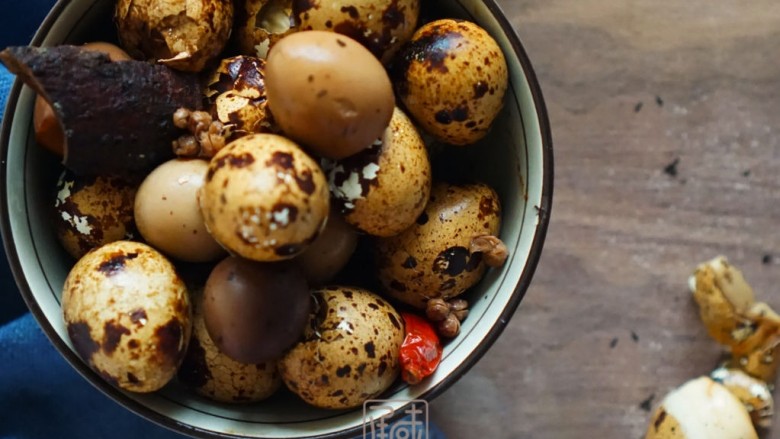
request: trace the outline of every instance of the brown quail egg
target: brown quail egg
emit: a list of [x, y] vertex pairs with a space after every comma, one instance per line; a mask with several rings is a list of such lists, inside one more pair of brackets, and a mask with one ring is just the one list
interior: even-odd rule
[[329, 210], [329, 192], [326, 179], [319, 165], [293, 142], [283, 137], [272, 134], [251, 134], [229, 143], [211, 159], [204, 186], [200, 189], [200, 203], [206, 226], [214, 238], [230, 251], [245, 258], [260, 261], [273, 261], [291, 258], [300, 253], [317, 238], [325, 223]]
[[367, 49], [351, 38], [330, 32], [318, 31], [301, 31], [289, 35], [279, 41], [269, 53], [266, 68], [266, 86], [269, 108], [283, 133], [321, 156], [334, 159], [344, 158], [368, 147], [382, 135], [392, 117], [395, 101], [390, 80], [383, 66]]
[[218, 264], [211, 272], [205, 285], [203, 303], [204, 320], [209, 335], [221, 352], [236, 361], [244, 363], [255, 363], [278, 359], [301, 338], [310, 308], [309, 288], [300, 270], [296, 265], [287, 262], [261, 263], [237, 257], [229, 257]]
[[202, 186], [208, 167], [208, 162], [197, 159], [173, 159], [155, 168], [142, 182], [136, 195], [134, 212], [136, 224], [139, 232], [145, 241], [164, 253], [178, 260], [190, 262], [204, 262], [214, 260], [224, 255], [225, 251], [211, 236], [206, 230], [199, 206], [197, 196], [199, 190]]
[[187, 289], [170, 262], [161, 254], [146, 244], [128, 241], [116, 241], [88, 253], [76, 263], [67, 276], [63, 289], [62, 306], [68, 335], [75, 351], [96, 372], [111, 384], [132, 392], [151, 392], [159, 389], [173, 378], [185, 354], [191, 331], [191, 310]]
[[293, 14], [301, 30], [314, 30], [331, 31], [349, 36], [362, 44], [384, 63], [390, 61], [399, 48], [410, 39], [416, 27], [420, 11], [420, 0], [357, 0], [336, 2], [319, 0], [293, 2]]
[[327, 174], [332, 197], [344, 215], [347, 222], [365, 233], [375, 236], [393, 236], [411, 226], [422, 212], [428, 199], [431, 185], [431, 167], [426, 148], [415, 127], [402, 111], [396, 108], [389, 126], [381, 137], [370, 147], [341, 161], [324, 161], [324, 168]]
[[387, 301], [364, 289], [339, 286], [320, 289], [314, 293], [316, 308], [310, 319], [310, 326], [307, 330], [306, 339], [297, 345], [284, 356], [279, 365], [282, 378], [287, 387], [308, 403], [321, 408], [337, 409], [357, 407], [367, 400], [378, 396], [391, 385], [400, 372], [399, 353], [404, 337], [403, 318]]
[[58, 179], [55, 206], [55, 226], [58, 239], [69, 254], [78, 259], [89, 251], [107, 243], [133, 237], [135, 230], [133, 215], [133, 208], [137, 185], [118, 178], [108, 177], [79, 177], [66, 170]]
[[393, 66], [393, 76], [396, 93], [414, 119], [429, 133], [442, 142], [457, 145], [466, 145], [474, 143], [484, 137], [503, 106], [504, 97], [508, 84], [507, 65], [502, 51], [494, 39], [483, 29], [471, 22], [452, 19], [442, 19], [424, 25], [415, 32], [410, 43], [403, 48]]
[[159, 62], [177, 70], [199, 72], [210, 62], [216, 59], [225, 46], [231, 33], [234, 11], [233, 0], [118, 0], [115, 7], [115, 19], [121, 44], [135, 59], [148, 59]]
[[243, 403], [259, 401], [268, 398], [282, 385], [275, 361], [248, 364], [237, 362], [221, 352], [209, 335], [204, 322], [201, 299], [201, 294], [193, 298], [193, 332], [184, 361], [178, 371], [178, 378], [186, 385], [192, 388], [199, 394], [216, 401], [232, 403]]
[[357, 231], [345, 221], [340, 213], [331, 208], [326, 225], [322, 232], [318, 237], [303, 253], [296, 257], [296, 261], [303, 271], [305, 277], [310, 284], [314, 286], [322, 285], [330, 281], [346, 266], [357, 247], [359, 235]]
[[293, 0], [240, 0], [236, 2], [235, 27], [235, 34], [234, 38], [236, 46], [241, 53], [248, 54], [265, 59], [270, 48], [283, 37], [297, 30], [292, 15], [292, 6]]
[[757, 434], [747, 411], [738, 398], [725, 387], [707, 377], [699, 377], [688, 382], [668, 394], [654, 413], [644, 439], [704, 439], [725, 438], [758, 439]]
[[386, 293], [403, 302], [423, 309], [428, 299], [435, 298], [449, 299], [461, 294], [480, 280], [486, 269], [481, 252], [470, 252], [472, 238], [485, 235], [497, 235], [500, 227], [500, 201], [494, 190], [485, 184], [452, 185], [441, 182], [434, 184], [427, 207], [412, 226], [396, 236], [378, 239], [375, 248], [378, 277]]
[[271, 116], [267, 109], [267, 103], [264, 77], [265, 63], [263, 59], [246, 56], [237, 56], [222, 60], [211, 76], [206, 87], [205, 94], [211, 105], [211, 111], [217, 120], [223, 124], [230, 134], [227, 140], [231, 140], [250, 133], [269, 132], [275, 131]]

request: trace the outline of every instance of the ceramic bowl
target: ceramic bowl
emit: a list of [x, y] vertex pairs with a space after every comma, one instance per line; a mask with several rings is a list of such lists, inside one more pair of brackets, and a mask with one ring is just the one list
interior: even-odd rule
[[[364, 410], [324, 411], [307, 406], [291, 394], [283, 392], [267, 401], [244, 406], [219, 404], [203, 399], [173, 383], [153, 394], [133, 394], [118, 390], [104, 381], [77, 357], [68, 338], [60, 307], [61, 288], [73, 261], [61, 248], [47, 219], [53, 200], [51, 190], [60, 171], [58, 161], [34, 142], [32, 121], [35, 93], [17, 81], [11, 92], [0, 140], [0, 208], [3, 240], [14, 275], [27, 305], [53, 344], [84, 378], [121, 405], [143, 417], [178, 432], [198, 437], [328, 438], [361, 436], [364, 426]], [[463, 169], [496, 188], [503, 205], [501, 238], [509, 247], [510, 257], [502, 268], [489, 270], [486, 276], [469, 294], [471, 311], [458, 337], [446, 345], [441, 363], [434, 375], [414, 387], [399, 382], [381, 397], [387, 401], [382, 415], [391, 410], [401, 414], [411, 400], [430, 400], [444, 391], [466, 373], [492, 345], [515, 312], [529, 286], [543, 247], [552, 202], [553, 172], [551, 134], [543, 98], [528, 57], [513, 27], [494, 0], [432, 0], [437, 15], [466, 19], [477, 23], [491, 33], [505, 53], [509, 68], [510, 84], [504, 109], [488, 137], [475, 146], [457, 149], [460, 162], [469, 164]], [[34, 46], [116, 39], [111, 16], [114, 2], [110, 0], [59, 0], [31, 42]]]

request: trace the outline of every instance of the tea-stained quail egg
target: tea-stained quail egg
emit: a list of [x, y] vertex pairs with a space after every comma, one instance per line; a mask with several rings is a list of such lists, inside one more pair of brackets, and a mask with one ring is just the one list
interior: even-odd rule
[[354, 154], [368, 147], [382, 135], [392, 116], [395, 100], [390, 80], [383, 66], [366, 48], [347, 36], [325, 31], [300, 31], [287, 36], [278, 42], [269, 53], [266, 66], [266, 85], [269, 107], [275, 120], [285, 134], [323, 157], [338, 159]]
[[222, 353], [237, 361], [244, 363], [255, 363], [277, 359], [298, 341], [303, 331], [310, 309], [309, 288], [298, 266], [288, 262], [260, 263], [237, 257], [228, 257], [215, 266], [204, 285], [203, 312], [206, 327], [211, 338]]
[[245, 403], [263, 400], [272, 395], [281, 385], [281, 379], [277, 370], [276, 361], [263, 362], [246, 364], [238, 362], [221, 352], [209, 335], [204, 322], [202, 292], [193, 298], [193, 331], [186, 355], [177, 375], [180, 380], [200, 394], [216, 401], [234, 403]]
[[173, 159], [155, 168], [142, 182], [136, 195], [134, 212], [136, 225], [141, 236], [150, 244], [162, 252], [179, 260], [191, 262], [202, 262], [214, 260], [224, 255], [225, 251], [211, 236], [206, 229], [199, 206], [197, 197], [204, 180], [208, 167], [208, 162], [198, 159]]

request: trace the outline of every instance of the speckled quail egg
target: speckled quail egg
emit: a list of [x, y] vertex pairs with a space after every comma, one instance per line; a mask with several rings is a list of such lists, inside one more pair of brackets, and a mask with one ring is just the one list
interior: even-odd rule
[[250, 133], [269, 132], [276, 131], [271, 115], [267, 110], [267, 102], [264, 79], [265, 61], [259, 58], [240, 55], [222, 60], [220, 64], [213, 72], [205, 89], [205, 94], [211, 106], [211, 112], [215, 119], [222, 123], [229, 132], [228, 141]]
[[354, 40], [346, 36], [324, 31], [298, 31], [280, 40], [269, 53], [266, 66], [266, 86], [269, 108], [283, 133], [318, 155], [333, 159], [341, 159], [369, 147], [385, 130], [392, 116], [395, 104], [392, 85], [384, 67], [367, 49]]
[[170, 262], [160, 253], [146, 244], [128, 241], [116, 241], [88, 253], [75, 264], [69, 273], [63, 287], [62, 306], [67, 333], [75, 351], [90, 367], [108, 382], [120, 388], [135, 392], [151, 392], [159, 389], [171, 380], [184, 357], [191, 332], [191, 309], [187, 289]]
[[205, 285], [203, 300], [203, 311], [205, 324], [210, 337], [222, 353], [237, 361], [244, 363], [254, 363], [278, 359], [301, 338], [311, 308], [309, 288], [300, 270], [295, 264], [287, 262], [262, 263], [237, 257], [229, 257], [217, 264], [211, 272]]
[[232, 0], [117, 0], [114, 19], [117, 26], [118, 34], [122, 47], [136, 59], [148, 59], [161, 63], [178, 70], [199, 72], [209, 63], [217, 58], [229, 39], [233, 23], [234, 7]]
[[214, 238], [233, 253], [249, 259], [260, 261], [273, 261], [291, 258], [300, 253], [316, 239], [324, 226], [329, 210], [329, 192], [326, 179], [319, 165], [293, 142], [284, 137], [272, 134], [251, 134], [229, 143], [211, 159], [204, 186], [200, 189], [200, 203], [206, 226]]
[[309, 0], [293, 2], [293, 14], [301, 30], [312, 30], [331, 31], [351, 37], [362, 44], [384, 63], [390, 61], [399, 48], [410, 39], [416, 28], [420, 10], [420, 0], [362, 0], [340, 1]]
[[366, 400], [377, 397], [391, 385], [400, 372], [399, 359], [400, 348], [404, 338], [403, 318], [386, 300], [364, 289], [340, 286], [322, 288], [314, 292], [316, 310], [311, 316], [306, 340], [299, 343], [284, 356], [279, 365], [282, 378], [287, 387], [308, 403], [321, 408], [340, 409], [360, 406]]
[[259, 57], [264, 59], [267, 55], [270, 48], [283, 37], [298, 30], [292, 16], [292, 6], [293, 0], [240, 0], [236, 2], [235, 15], [235, 32], [233, 38], [238, 49], [241, 53]]
[[302, 270], [307, 281], [313, 286], [320, 286], [331, 281], [347, 264], [357, 248], [359, 237], [358, 232], [344, 220], [341, 214], [332, 207], [325, 228], [315, 241], [305, 250], [295, 260]]
[[91, 250], [107, 243], [133, 237], [135, 231], [133, 208], [137, 185], [118, 178], [110, 177], [79, 177], [68, 171], [64, 171], [57, 182], [54, 221], [57, 237], [67, 252], [75, 258], [79, 258]]
[[135, 200], [134, 215], [138, 231], [144, 239], [158, 250], [178, 260], [190, 262], [204, 262], [214, 260], [224, 255], [225, 251], [211, 236], [206, 229], [197, 198], [199, 189], [203, 186], [204, 179], [208, 168], [208, 162], [197, 159], [173, 159], [158, 166], [144, 179], [139, 188]]
[[202, 293], [193, 296], [193, 330], [186, 355], [177, 375], [180, 381], [194, 390], [199, 394], [216, 401], [232, 403], [245, 403], [263, 400], [274, 394], [281, 385], [281, 379], [277, 370], [276, 361], [263, 362], [248, 364], [237, 362], [221, 352], [209, 335], [204, 322], [202, 307]]
[[644, 439], [704, 439], [725, 438], [758, 439], [757, 434], [747, 410], [737, 398], [722, 385], [706, 377], [700, 377], [689, 381], [668, 394], [654, 413]]
[[431, 168], [426, 147], [413, 124], [401, 110], [396, 108], [389, 125], [382, 136], [370, 147], [341, 161], [323, 161], [323, 167], [328, 177], [332, 198], [340, 209], [347, 222], [365, 233], [375, 236], [392, 236], [401, 232], [414, 223], [423, 210], [428, 199], [431, 185]]
[[481, 252], [470, 253], [470, 246], [473, 238], [483, 235], [497, 236], [500, 228], [500, 204], [498, 196], [492, 188], [484, 184], [455, 185], [442, 182], [433, 185], [429, 201], [425, 209], [412, 226], [392, 237], [377, 239], [375, 245], [376, 264], [379, 279], [386, 293], [400, 301], [423, 309], [428, 299], [435, 298], [449, 299], [461, 294], [480, 280], [486, 269]]
[[392, 72], [396, 94], [412, 117], [426, 131], [442, 142], [457, 145], [466, 145], [474, 143], [484, 137], [502, 108], [508, 83], [507, 64], [501, 49], [493, 38], [482, 28], [471, 22], [452, 19], [442, 19], [424, 25], [416, 31], [409, 44], [404, 47], [393, 64]]

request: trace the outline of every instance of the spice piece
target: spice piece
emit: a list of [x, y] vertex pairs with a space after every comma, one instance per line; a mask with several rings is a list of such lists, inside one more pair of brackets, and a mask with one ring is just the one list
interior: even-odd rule
[[402, 313], [406, 330], [406, 335], [400, 350], [400, 361], [402, 368], [401, 376], [404, 381], [412, 385], [420, 382], [426, 377], [432, 374], [440, 363], [442, 354], [442, 346], [438, 337], [431, 324], [424, 319], [416, 315], [408, 313]]
[[481, 235], [473, 238], [470, 244], [470, 252], [473, 253], [481, 252], [483, 255], [483, 260], [489, 267], [499, 267], [504, 264], [508, 256], [508, 250], [505, 244], [498, 237], [491, 235]]

